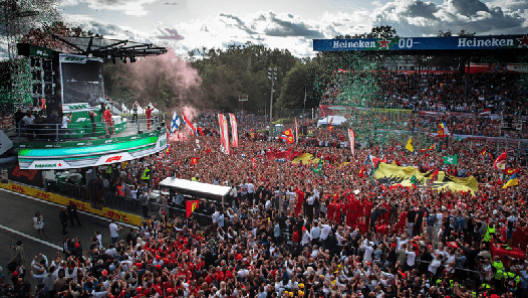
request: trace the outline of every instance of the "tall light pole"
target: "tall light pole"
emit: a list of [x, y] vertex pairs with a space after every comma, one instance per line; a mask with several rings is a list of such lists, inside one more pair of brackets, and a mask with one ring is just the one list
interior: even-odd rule
[[243, 126], [244, 120], [244, 114], [243, 105], [245, 101], [247, 102], [249, 97], [248, 94], [246, 98], [241, 98], [240, 94], [239, 96], [239, 102], [243, 103], [242, 104], [242, 112], [241, 121], [242, 119], [241, 123], [242, 125], [240, 126]]
[[270, 116], [269, 121], [270, 131], [271, 133], [272, 125], [272, 117], [273, 103], [274, 83], [277, 79], [277, 69], [276, 67], [272, 69], [273, 68], [269, 67], [268, 72], [268, 79], [271, 80], [271, 91], [270, 110]]

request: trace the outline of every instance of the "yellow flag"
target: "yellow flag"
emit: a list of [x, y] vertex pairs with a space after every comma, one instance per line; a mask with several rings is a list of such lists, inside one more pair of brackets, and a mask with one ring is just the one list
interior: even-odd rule
[[407, 143], [405, 148], [411, 152], [415, 151], [414, 150], [412, 143], [412, 139], [410, 136], [409, 139]]

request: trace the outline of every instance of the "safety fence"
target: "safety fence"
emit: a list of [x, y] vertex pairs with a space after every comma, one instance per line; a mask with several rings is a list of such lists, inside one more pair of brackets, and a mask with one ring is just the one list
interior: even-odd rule
[[24, 142], [55, 141], [61, 141], [76, 140], [86, 138], [92, 139], [96, 138], [107, 138], [111, 135], [118, 134], [123, 132], [140, 133], [151, 130], [158, 129], [165, 126], [165, 118], [163, 114], [160, 114], [147, 119], [144, 115], [129, 119], [118, 116], [109, 121], [85, 121], [87, 118], [79, 118], [85, 120], [80, 123], [69, 123], [65, 124], [51, 123], [47, 123], [45, 119], [35, 121], [35, 124], [28, 124], [23, 120], [18, 122], [16, 131], [19, 143]]

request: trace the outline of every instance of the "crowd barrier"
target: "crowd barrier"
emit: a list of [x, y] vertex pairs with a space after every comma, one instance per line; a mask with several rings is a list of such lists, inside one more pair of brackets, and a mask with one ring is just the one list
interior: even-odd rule
[[[78, 210], [87, 212], [126, 223], [138, 226], [143, 222], [141, 216], [106, 207], [107, 206], [98, 206], [89, 201], [72, 198], [51, 192], [23, 185], [10, 182], [7, 184], [0, 183], [0, 187], [7, 190], [34, 197], [42, 200], [67, 206], [72, 202], [77, 206]], [[67, 185], [70, 187], [74, 188], [74, 185]]]

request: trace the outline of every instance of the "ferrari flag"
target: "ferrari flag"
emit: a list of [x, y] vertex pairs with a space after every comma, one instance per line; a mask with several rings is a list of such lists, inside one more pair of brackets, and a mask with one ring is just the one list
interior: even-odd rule
[[186, 217], [188, 218], [193, 212], [193, 211], [199, 207], [199, 200], [195, 200], [191, 201], [186, 201]]

